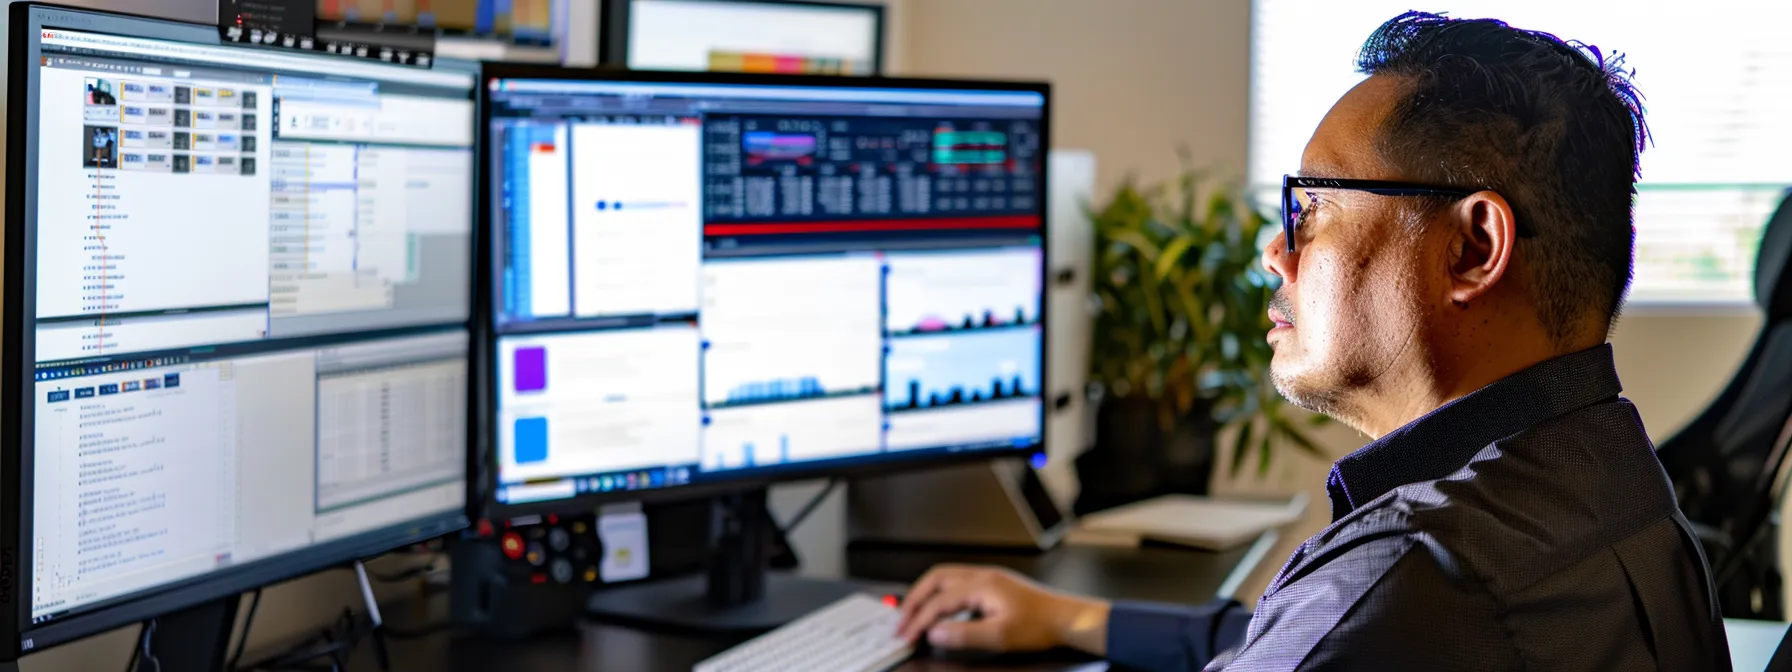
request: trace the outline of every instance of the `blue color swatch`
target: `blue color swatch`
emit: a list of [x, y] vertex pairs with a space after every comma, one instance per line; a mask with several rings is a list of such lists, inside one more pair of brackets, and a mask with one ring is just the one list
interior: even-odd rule
[[518, 418], [514, 423], [514, 460], [518, 465], [546, 461], [548, 454], [548, 423], [545, 417]]

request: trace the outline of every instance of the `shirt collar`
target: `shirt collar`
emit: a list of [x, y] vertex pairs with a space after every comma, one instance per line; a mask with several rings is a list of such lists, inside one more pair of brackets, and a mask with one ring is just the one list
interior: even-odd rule
[[1359, 506], [1403, 485], [1442, 478], [1466, 465], [1482, 449], [1496, 441], [1573, 410], [1617, 396], [1621, 391], [1609, 343], [1549, 360], [1509, 376], [1444, 405], [1336, 461], [1326, 483], [1335, 522]]

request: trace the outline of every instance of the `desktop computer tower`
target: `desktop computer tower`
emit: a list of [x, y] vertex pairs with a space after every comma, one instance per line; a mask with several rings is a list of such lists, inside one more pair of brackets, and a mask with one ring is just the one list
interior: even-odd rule
[[1056, 501], [1032, 466], [1020, 459], [1005, 459], [925, 471], [857, 479], [850, 483], [848, 494], [848, 536], [854, 544], [914, 544], [1045, 551], [1056, 546], [1070, 526], [1065, 507]]

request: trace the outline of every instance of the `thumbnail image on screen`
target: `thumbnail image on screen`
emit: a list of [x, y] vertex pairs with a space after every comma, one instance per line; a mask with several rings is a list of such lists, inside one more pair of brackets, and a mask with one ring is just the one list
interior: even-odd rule
[[465, 519], [474, 75], [216, 46], [215, 31], [188, 42], [46, 28], [36, 40], [29, 97], [19, 103], [34, 141], [24, 187], [33, 274], [21, 291], [34, 293], [24, 477], [30, 492], [26, 520], [31, 621], [41, 646], [77, 634], [79, 619], [107, 618], [106, 608], [191, 582], [273, 567], [312, 571], [348, 546], [439, 535]]
[[757, 470], [926, 458], [948, 452], [1036, 448], [1042, 433], [1042, 363], [1044, 94], [1034, 91], [963, 91], [498, 79], [493, 87], [489, 133], [494, 163], [493, 233], [498, 497], [510, 503], [737, 478]]

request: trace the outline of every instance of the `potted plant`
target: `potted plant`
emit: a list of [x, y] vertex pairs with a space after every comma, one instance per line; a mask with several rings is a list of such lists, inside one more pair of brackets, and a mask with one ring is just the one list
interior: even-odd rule
[[1273, 219], [1258, 211], [1238, 185], [1187, 169], [1178, 178], [1163, 184], [1140, 186], [1129, 178], [1105, 203], [1090, 210], [1095, 236], [1091, 307], [1094, 322], [1089, 376], [1091, 400], [1097, 407], [1094, 447], [1076, 460], [1083, 491], [1074, 508], [1081, 514], [1168, 493], [1205, 494], [1212, 474], [1217, 436], [1228, 429], [1234, 476], [1255, 452], [1259, 475], [1267, 472], [1276, 446], [1289, 446], [1316, 455], [1323, 454], [1305, 433], [1305, 426], [1325, 421], [1323, 415], [1297, 421], [1269, 380], [1268, 303], [1279, 281], [1260, 266], [1260, 240]]

